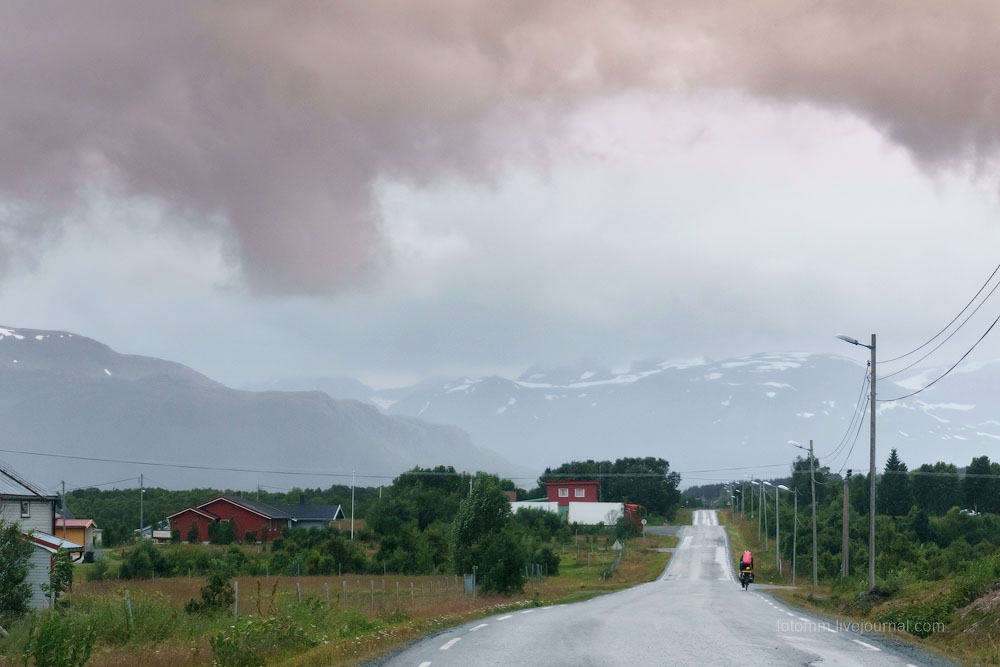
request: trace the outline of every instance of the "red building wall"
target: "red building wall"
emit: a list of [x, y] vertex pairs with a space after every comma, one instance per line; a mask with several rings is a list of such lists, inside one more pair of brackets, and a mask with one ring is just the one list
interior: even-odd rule
[[[270, 541], [280, 537], [284, 528], [287, 524], [287, 519], [270, 519], [222, 498], [220, 498], [198, 508], [223, 519], [234, 523], [236, 540], [242, 541], [247, 532], [253, 532], [260, 541]], [[183, 539], [185, 533], [181, 533]]]
[[181, 541], [188, 541], [188, 537], [192, 523], [197, 523], [199, 528], [198, 541], [205, 542], [209, 541], [208, 530], [208, 525], [212, 520], [190, 509], [188, 509], [170, 518], [171, 530], [179, 530]]
[[[571, 502], [598, 502], [599, 489], [600, 483], [595, 480], [577, 481], [562, 480], [558, 481], [549, 481], [545, 482], [547, 489], [547, 501], [556, 502], [561, 506], [567, 506]], [[559, 489], [567, 489], [566, 496], [559, 496]], [[577, 496], [577, 489], [582, 490], [582, 496]]]

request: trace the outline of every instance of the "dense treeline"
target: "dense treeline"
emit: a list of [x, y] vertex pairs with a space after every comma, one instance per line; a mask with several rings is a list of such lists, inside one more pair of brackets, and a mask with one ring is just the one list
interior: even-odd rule
[[537, 488], [519, 494], [519, 498], [536, 498], [546, 496], [545, 481], [572, 478], [584, 479], [592, 478], [601, 480], [601, 501], [632, 503], [643, 505], [649, 513], [672, 519], [680, 502], [680, 493], [678, 489], [680, 474], [670, 471], [669, 462], [661, 458], [647, 457], [643, 458], [620, 458], [614, 461], [575, 461], [563, 464], [554, 469], [547, 468], [539, 479]]

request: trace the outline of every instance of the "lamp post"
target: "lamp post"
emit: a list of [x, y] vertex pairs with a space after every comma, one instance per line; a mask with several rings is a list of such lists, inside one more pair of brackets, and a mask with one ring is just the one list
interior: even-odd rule
[[812, 502], [812, 534], [813, 538], [812, 543], [812, 578], [814, 587], [818, 585], [818, 566], [817, 543], [816, 501], [815, 484], [815, 460], [813, 454], [813, 441], [810, 439], [808, 449], [800, 445], [794, 441], [788, 441], [794, 446], [809, 452], [811, 494]]
[[762, 486], [758, 480], [752, 480], [752, 484], [756, 487], [757, 505], [756, 514], [757, 512], [758, 532], [758, 540], [760, 540], [762, 536], [761, 528], [762, 524], [762, 516], [760, 511]]
[[876, 336], [873, 332], [871, 336], [871, 345], [866, 345], [851, 337], [842, 335], [836, 336], [840, 339], [851, 344], [868, 348], [871, 352], [870, 367], [870, 456], [869, 476], [870, 480], [869, 555], [869, 592], [873, 591], [875, 584], [875, 517], [876, 471]]
[[776, 486], [775, 493], [776, 508], [775, 513], [776, 539], [776, 548], [778, 572], [780, 576], [782, 572], [780, 554], [780, 540], [779, 527], [780, 523], [779, 519], [780, 517], [778, 503], [779, 490], [791, 491], [788, 487], [780, 484]]
[[[766, 502], [762, 505], [762, 511], [764, 522], [764, 531], [765, 552], [768, 547], [767, 520], [766, 522]], [[766, 481], [762, 481], [762, 485], [761, 490], [764, 494], [763, 498], [766, 501], [766, 497], [766, 492], [763, 486], [773, 486], [770, 482]], [[775, 492], [777, 496], [777, 491], [775, 491]]]

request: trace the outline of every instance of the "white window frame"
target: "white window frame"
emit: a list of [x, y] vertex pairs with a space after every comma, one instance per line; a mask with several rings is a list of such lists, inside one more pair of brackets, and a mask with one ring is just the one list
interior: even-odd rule
[[574, 489], [574, 497], [579, 498], [584, 498], [585, 496], [585, 489], [581, 487], [579, 487]]
[[20, 514], [21, 518], [30, 518], [30, 501], [20, 501], [20, 510], [21, 508]]
[[562, 487], [558, 488], [558, 497], [563, 498], [568, 498], [569, 496], [569, 491], [568, 487]]

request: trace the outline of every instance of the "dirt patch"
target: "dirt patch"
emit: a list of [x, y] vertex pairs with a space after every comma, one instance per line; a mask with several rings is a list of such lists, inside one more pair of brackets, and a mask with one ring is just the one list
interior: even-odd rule
[[993, 612], [1000, 610], [1000, 581], [991, 588], [991, 590], [964, 607], [958, 613], [961, 618], [963, 618], [972, 611]]

